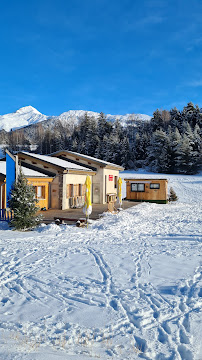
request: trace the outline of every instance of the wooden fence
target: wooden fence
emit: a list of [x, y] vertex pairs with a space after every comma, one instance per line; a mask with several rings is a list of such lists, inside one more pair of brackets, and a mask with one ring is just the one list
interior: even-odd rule
[[5, 209], [0, 209], [0, 221], [5, 221], [9, 222], [13, 219], [14, 215], [13, 211]]

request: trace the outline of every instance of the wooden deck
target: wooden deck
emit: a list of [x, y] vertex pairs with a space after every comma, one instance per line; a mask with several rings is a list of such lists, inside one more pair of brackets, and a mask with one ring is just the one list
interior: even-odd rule
[[[40, 213], [43, 217], [43, 221], [42, 222], [47, 224], [50, 223], [54, 222], [54, 218], [56, 217], [60, 218], [76, 219], [85, 218], [85, 214], [83, 212], [82, 208], [76, 208], [74, 209], [60, 210], [54, 209], [50, 209], [46, 211], [39, 211], [39, 215]], [[102, 213], [107, 211], [107, 204], [93, 204], [92, 207], [92, 213], [89, 218], [94, 220], [99, 219]], [[127, 201], [123, 201], [122, 208], [124, 210], [134, 206], [138, 204], [138, 203]], [[70, 224], [75, 223], [73, 222], [69, 222]]]

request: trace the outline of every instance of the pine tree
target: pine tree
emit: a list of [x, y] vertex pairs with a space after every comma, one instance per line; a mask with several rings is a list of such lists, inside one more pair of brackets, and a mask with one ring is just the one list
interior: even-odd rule
[[112, 130], [112, 126], [107, 120], [105, 114], [101, 112], [98, 118], [97, 134], [100, 140], [102, 141], [104, 137], [104, 135], [110, 134]]
[[171, 186], [170, 190], [169, 199], [167, 199], [171, 202], [172, 201], [177, 201], [178, 199], [178, 198], [175, 192]]
[[201, 132], [199, 127], [196, 123], [193, 134], [194, 136], [193, 143], [193, 147], [195, 162], [195, 167], [196, 173], [199, 169], [200, 170], [202, 163], [202, 149]]
[[194, 166], [195, 168], [195, 162], [193, 148], [188, 137], [184, 134], [182, 138], [181, 142], [178, 147], [178, 155], [176, 161], [177, 172], [179, 173], [188, 174], [193, 174], [195, 171]]
[[10, 209], [14, 212], [14, 217], [9, 224], [13, 227], [18, 230], [26, 230], [34, 228], [40, 222], [41, 218], [40, 216], [35, 216], [39, 208], [37, 205], [37, 200], [35, 197], [35, 193], [33, 185], [29, 185], [27, 180], [24, 176], [21, 170], [20, 171], [18, 177], [14, 184], [13, 188], [11, 192], [10, 199], [8, 200]]
[[[121, 142], [120, 147], [121, 152], [120, 155], [120, 165], [127, 169], [129, 167], [128, 164], [130, 158], [129, 157], [129, 143], [127, 138], [125, 136], [124, 138]], [[115, 163], [119, 164], [118, 162]]]
[[169, 172], [172, 173], [177, 173], [178, 171], [178, 157], [180, 156], [179, 149], [182, 139], [182, 138], [177, 127], [176, 127], [174, 131], [173, 132], [170, 128], [169, 130], [169, 134], [168, 134], [170, 141], [170, 165]]
[[181, 129], [183, 120], [183, 118], [181, 113], [176, 107], [170, 110], [170, 114], [171, 118], [169, 123], [172, 128], [176, 128], [176, 126], [181, 133]]
[[199, 109], [195, 109], [194, 104], [191, 102], [189, 102], [183, 109], [182, 113], [184, 120], [188, 122], [192, 128], [195, 126], [196, 122], [197, 113]]
[[162, 117], [162, 113], [158, 108], [153, 114], [153, 118], [151, 120], [152, 131], [154, 132], [154, 131], [162, 129], [163, 123]]
[[170, 162], [169, 149], [170, 147], [169, 138], [165, 132], [161, 130], [156, 130], [152, 135], [151, 143], [148, 149], [148, 154], [150, 165], [151, 170], [159, 172], [163, 172], [167, 173], [169, 172]]

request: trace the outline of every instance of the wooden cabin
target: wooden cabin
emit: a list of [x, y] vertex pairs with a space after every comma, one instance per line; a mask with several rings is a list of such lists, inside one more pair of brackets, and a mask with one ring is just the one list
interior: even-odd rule
[[126, 182], [126, 199], [131, 201], [140, 202], [164, 203], [167, 203], [168, 199], [168, 193], [167, 186], [168, 180], [166, 179], [124, 179]]

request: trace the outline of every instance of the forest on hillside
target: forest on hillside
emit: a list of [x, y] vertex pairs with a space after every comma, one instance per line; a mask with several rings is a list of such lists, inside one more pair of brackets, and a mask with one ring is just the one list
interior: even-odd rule
[[[7, 148], [14, 152], [20, 150], [27, 149], [30, 144], [37, 144], [36, 152], [43, 154], [48, 154], [62, 149], [66, 149], [96, 157], [107, 161], [121, 165], [127, 169], [134, 169], [146, 167], [153, 171], [161, 173], [167, 173], [192, 174], [196, 173], [201, 169], [202, 161], [202, 144], [201, 140], [202, 130], [202, 116], [201, 109], [190, 102], [181, 111], [176, 108], [169, 110], [156, 110], [153, 115], [151, 121], [138, 121], [132, 114], [128, 121], [127, 126], [123, 127], [118, 120], [113, 124], [107, 121], [104, 113], [100, 113], [99, 118], [89, 117], [87, 112], [77, 126], [71, 127], [66, 123], [65, 124], [60, 121], [56, 122], [54, 127], [50, 128], [44, 128], [40, 123], [32, 129], [32, 140], [25, 130], [19, 130], [8, 133], [6, 136]], [[1, 137], [6, 135], [1, 134]]]

